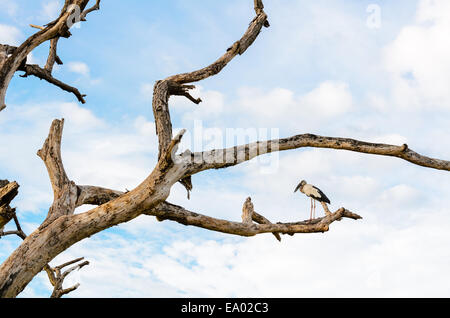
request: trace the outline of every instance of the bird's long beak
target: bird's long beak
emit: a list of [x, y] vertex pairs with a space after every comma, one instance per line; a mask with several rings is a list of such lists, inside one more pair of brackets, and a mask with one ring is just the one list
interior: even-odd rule
[[300, 187], [300, 184], [295, 188], [294, 193], [298, 191]]

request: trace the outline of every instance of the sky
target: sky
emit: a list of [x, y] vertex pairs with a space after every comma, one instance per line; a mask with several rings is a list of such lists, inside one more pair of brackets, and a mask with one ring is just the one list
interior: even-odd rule
[[[450, 173], [424, 168], [401, 160], [342, 151], [306, 148], [262, 157], [230, 169], [200, 173], [193, 177], [194, 190], [189, 201], [182, 186], [174, 184], [168, 201], [199, 213], [239, 222], [244, 201], [250, 195], [257, 211], [273, 222], [289, 222], [309, 219], [309, 198], [292, 192], [302, 178], [322, 189], [330, 199], [333, 212], [342, 206], [362, 216], [364, 220], [335, 222], [327, 233], [286, 236], [280, 243], [270, 234], [247, 238], [221, 234], [143, 216], [82, 241], [58, 256], [51, 264], [56, 265], [84, 256], [91, 264], [68, 277], [65, 287], [79, 282], [81, 286], [68, 297], [450, 297], [450, 214], [449, 201]], [[243, 140], [279, 138], [308, 133], [400, 145], [405, 143], [420, 154], [450, 160], [450, 39], [450, 3], [446, 0], [387, 1], [365, 0], [265, 0], [271, 28], [265, 29], [245, 54], [237, 57], [217, 76], [198, 83], [193, 95], [204, 100], [199, 106], [179, 97], [171, 98], [170, 109], [175, 130], [188, 129], [183, 147], [197, 150], [241, 144], [241, 139], [228, 137], [227, 132], [249, 131]], [[153, 169], [158, 152], [151, 103], [154, 81], [206, 66], [223, 54], [245, 31], [254, 14], [253, 1], [233, 0], [224, 2], [200, 0], [136, 1], [103, 0], [101, 11], [92, 13], [80, 27], [72, 29], [73, 37], [59, 41], [59, 54], [65, 65], [55, 67], [54, 75], [88, 95], [83, 106], [73, 96], [37, 79], [14, 77], [7, 94], [7, 108], [0, 113], [0, 178], [18, 181], [21, 191], [13, 203], [26, 233], [31, 233], [44, 219], [53, 198], [46, 168], [36, 154], [44, 142], [53, 118], [66, 118], [61, 152], [68, 176], [78, 184], [89, 184], [122, 190], [135, 188]], [[0, 0], [0, 43], [18, 45], [36, 31], [27, 25], [48, 23], [57, 16], [63, 1], [51, 0]], [[41, 272], [19, 296], [24, 297], [48, 297], [52, 290], [47, 278]], [[1, 239], [0, 261], [4, 260], [21, 242], [16, 238]], [[43, 44], [28, 57], [31, 63], [45, 64], [49, 44]], [[81, 207], [77, 214], [91, 208]]]

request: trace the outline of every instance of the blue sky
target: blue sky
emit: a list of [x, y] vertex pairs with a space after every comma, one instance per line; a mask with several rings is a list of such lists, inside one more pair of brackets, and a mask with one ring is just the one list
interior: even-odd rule
[[[450, 253], [446, 247], [450, 242], [450, 216], [447, 202], [450, 177], [447, 173], [423, 168], [392, 158], [383, 158], [332, 150], [303, 149], [261, 159], [227, 170], [203, 173], [194, 177], [194, 191], [189, 202], [182, 187], [175, 184], [169, 200], [197, 212], [237, 221], [245, 198], [251, 195], [257, 211], [274, 221], [291, 221], [309, 218], [309, 199], [291, 193], [299, 180], [305, 179], [319, 186], [332, 201], [331, 210], [343, 206], [363, 216], [363, 221], [334, 223], [328, 234], [284, 237], [281, 245], [269, 235], [243, 239], [142, 217], [77, 244], [56, 259], [55, 264], [84, 255], [92, 264], [71, 278], [82, 286], [69, 297], [186, 297], [385, 297], [448, 297]], [[302, 133], [311, 133], [396, 144], [408, 143], [411, 148], [426, 155], [446, 159], [450, 158], [448, 135], [450, 124], [450, 43], [448, 39], [450, 6], [446, 0], [356, 1], [345, 0], [297, 1], [279, 0], [265, 3], [271, 24], [244, 55], [238, 57], [218, 76], [199, 83], [194, 94], [205, 101], [197, 107], [180, 98], [173, 98], [170, 105], [174, 127], [187, 129], [193, 135], [195, 123], [203, 125], [205, 135], [237, 128], [276, 129], [281, 137]], [[14, 77], [7, 96], [7, 109], [0, 114], [0, 149], [9, 149], [0, 153], [0, 177], [20, 182], [21, 192], [14, 202], [28, 234], [44, 219], [51, 200], [51, 191], [44, 165], [35, 154], [45, 139], [52, 119], [64, 117], [63, 160], [69, 176], [78, 183], [105, 186], [120, 190], [131, 189], [142, 181], [155, 164], [157, 145], [151, 108], [152, 87], [156, 80], [202, 67], [213, 61], [241, 36], [254, 14], [252, 1], [113, 1], [104, 1], [101, 11], [92, 13], [70, 39], [59, 41], [59, 55], [66, 64], [55, 69], [55, 76], [78, 87], [87, 97], [87, 104], [80, 106], [72, 96], [36, 79]], [[0, 0], [0, 43], [18, 44], [35, 31], [28, 24], [45, 24], [57, 15], [63, 1], [24, 1]], [[39, 275], [22, 294], [27, 297], [45, 297], [51, 293], [45, 275]], [[380, 28], [369, 28], [367, 7], [375, 3], [381, 10]], [[4, 259], [19, 242], [10, 238], [1, 240], [0, 260]], [[47, 44], [32, 53], [31, 62], [42, 64], [46, 61]], [[204, 147], [212, 146], [210, 141], [203, 140]], [[263, 167], [275, 163], [270, 172]]]

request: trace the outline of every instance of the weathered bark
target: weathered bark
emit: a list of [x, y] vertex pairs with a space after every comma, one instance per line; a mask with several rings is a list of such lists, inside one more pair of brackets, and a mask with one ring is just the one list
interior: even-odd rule
[[[172, 137], [172, 126], [170, 117], [169, 102], [170, 97], [175, 95], [187, 97], [191, 101], [196, 104], [202, 102], [201, 98], [196, 99], [189, 94], [189, 90], [194, 89], [195, 85], [183, 85], [188, 83], [197, 82], [218, 74], [231, 60], [239, 54], [243, 54], [253, 43], [261, 31], [263, 26], [269, 27], [267, 16], [263, 9], [264, 7], [261, 0], [254, 0], [255, 11], [257, 15], [253, 20], [241, 39], [233, 44], [216, 62], [202, 69], [193, 72], [180, 74], [169, 77], [164, 80], [155, 82], [152, 106], [155, 120], [156, 132], [159, 142], [159, 156], [164, 153]], [[192, 183], [191, 176], [187, 176], [179, 181], [187, 189], [188, 198], [190, 198], [190, 192], [193, 188]]]
[[167, 153], [162, 156], [153, 172], [135, 189], [122, 195], [116, 199], [84, 213], [76, 215], [72, 214], [77, 201], [71, 192], [73, 182], [69, 181], [60, 161], [60, 153], [57, 148], [60, 143], [60, 137], [62, 130], [62, 121], [54, 121], [52, 128], [43, 149], [39, 152], [46, 164], [55, 194], [55, 201], [49, 212], [46, 220], [40, 228], [26, 238], [23, 242], [0, 267], [0, 297], [15, 297], [20, 293], [36, 274], [40, 272], [52, 259], [71, 246], [81, 240], [113, 226], [129, 221], [133, 219], [162, 202], [169, 196], [171, 186], [177, 182], [183, 175], [186, 168], [183, 164], [175, 164], [172, 160], [172, 152], [176, 150], [184, 131], [175, 137], [169, 146]]
[[[243, 207], [242, 220], [244, 224], [252, 224], [252, 220], [259, 224], [272, 224], [270, 221], [263, 216], [255, 212], [253, 203], [252, 202], [250, 197], [248, 197], [244, 203]], [[281, 242], [281, 238], [279, 234], [275, 232], [273, 233], [277, 240]]]
[[78, 197], [76, 205], [78, 207], [84, 205], [101, 205], [106, 203], [119, 197], [125, 193], [123, 192], [117, 191], [99, 187], [91, 186], [78, 186]]
[[[44, 80], [53, 85], [63, 90], [73, 94], [77, 98], [80, 103], [85, 104], [86, 102], [85, 98], [86, 96], [85, 94], [81, 94], [79, 90], [75, 87], [69, 85], [53, 77], [51, 73], [53, 66], [48, 66], [50, 70], [43, 69], [39, 66], [34, 64], [33, 65], [27, 64], [24, 66], [19, 68], [18, 71], [22, 71], [25, 73], [20, 77], [34, 76], [42, 80]], [[47, 64], [50, 65], [52, 64]]]
[[252, 202], [250, 197], [245, 200], [242, 211], [242, 222], [245, 224], [251, 224], [253, 220], [254, 206]]
[[[268, 219], [254, 211], [253, 210], [252, 219], [253, 221], [259, 224], [272, 224]], [[275, 232], [273, 232], [273, 234], [277, 240], [281, 242], [281, 238], [279, 233]]]
[[58, 42], [60, 38], [58, 37], [57, 37], [50, 40], [50, 47], [47, 62], [44, 68], [49, 74], [51, 74], [53, 70], [54, 64], [57, 63], [58, 65], [62, 65], [63, 63], [57, 54], [57, 48]]
[[[83, 262], [84, 258], [80, 258], [67, 262], [54, 268], [53, 268], [48, 265], [43, 268], [47, 274], [50, 282], [54, 288], [52, 293], [51, 298], [60, 298], [64, 295], [68, 294], [76, 290], [81, 285], [78, 283], [73, 286], [68, 288], [64, 288], [63, 285], [65, 279], [69, 274], [75, 270], [79, 270], [85, 266], [89, 265], [89, 261], [84, 261]], [[80, 263], [71, 267], [62, 273], [62, 270], [66, 267], [77, 263]]]
[[224, 149], [218, 149], [202, 152], [192, 153], [190, 159], [185, 159], [191, 161], [188, 174], [195, 174], [202, 171], [212, 169], [220, 169], [230, 167], [250, 160], [261, 155], [279, 151], [283, 151], [297, 149], [307, 147], [343, 150], [375, 155], [396, 157], [420, 166], [441, 170], [450, 171], [450, 161], [437, 159], [424, 156], [413, 151], [405, 144], [401, 146], [365, 142], [347, 138], [326, 137], [309, 134], [304, 134], [282, 139], [260, 142], [256, 142]]
[[4, 226], [10, 222], [14, 218], [15, 214], [15, 209], [11, 208], [10, 205], [11, 201], [17, 196], [18, 192], [19, 185], [15, 182], [11, 182], [11, 183], [6, 180], [0, 180], [0, 232], [2, 232]]
[[314, 222], [305, 221], [293, 223], [261, 224], [235, 222], [218, 219], [204, 215], [189, 211], [179, 206], [164, 202], [157, 206], [157, 207], [146, 212], [147, 215], [152, 215], [157, 217], [159, 221], [171, 220], [184, 225], [197, 227], [219, 232], [247, 237], [254, 236], [259, 234], [270, 233], [292, 234], [303, 233], [322, 233], [329, 230], [329, 225], [335, 221], [342, 218], [348, 218], [356, 220], [362, 219], [362, 217], [343, 208], [340, 209], [328, 216], [313, 220]]
[[26, 59], [26, 58], [36, 47], [49, 40], [60, 37], [70, 37], [71, 35], [69, 31], [68, 19], [72, 18], [72, 12], [67, 10], [68, 6], [71, 4], [78, 7], [82, 13], [90, 0], [76, 0], [70, 1], [66, 0], [61, 13], [57, 20], [54, 21], [49, 24], [42, 30], [31, 36], [24, 42], [7, 58], [3, 62], [0, 69], [0, 111], [6, 108], [5, 99], [7, 90], [10, 82], [14, 74]]
[[[323, 137], [309, 134], [265, 142], [259, 142], [223, 149], [193, 153], [188, 151], [176, 156], [177, 148], [185, 131], [173, 138], [169, 106], [170, 97], [176, 95], [185, 97], [197, 104], [202, 101], [193, 97], [188, 92], [196, 86], [186, 84], [196, 82], [217, 74], [236, 56], [243, 53], [253, 44], [263, 27], [269, 27], [262, 0], [253, 0], [256, 16], [240, 40], [234, 43], [216, 62], [199, 70], [169, 77], [155, 84], [152, 105], [159, 142], [158, 163], [149, 176], [135, 189], [126, 193], [89, 185], [78, 185], [70, 180], [64, 168], [61, 153], [61, 145], [64, 120], [56, 120], [52, 123], [48, 137], [38, 154], [46, 166], [54, 194], [54, 201], [43, 224], [29, 236], [24, 234], [14, 213], [12, 217], [5, 210], [17, 192], [18, 185], [0, 181], [0, 235], [16, 234], [23, 238], [23, 242], [0, 267], [0, 297], [16, 297], [40, 271], [45, 270], [54, 288], [53, 297], [59, 297], [76, 289], [78, 285], [65, 289], [61, 286], [65, 277], [75, 269], [85, 266], [89, 262], [83, 262], [62, 272], [63, 268], [83, 260], [78, 259], [53, 268], [47, 264], [59, 254], [74, 244], [99, 232], [119, 224], [130, 221], [142, 214], [154, 216], [161, 221], [167, 220], [218, 232], [247, 237], [270, 232], [281, 242], [281, 234], [314, 233], [327, 232], [331, 223], [346, 218], [358, 220], [360, 216], [342, 208], [332, 214], [324, 204], [325, 217], [308, 221], [289, 223], [272, 223], [256, 211], [249, 197], [244, 204], [242, 222], [227, 221], [196, 213], [166, 202], [172, 186], [180, 181], [190, 193], [192, 189], [191, 176], [202, 171], [230, 167], [268, 153], [308, 147], [336, 149], [401, 158], [417, 165], [442, 170], [450, 171], [450, 162], [426, 157], [409, 149], [407, 145], [399, 146], [370, 143], [345, 138]], [[100, 8], [99, 0], [91, 8], [85, 9], [90, 0], [66, 0], [60, 16], [27, 40], [17, 48], [0, 44], [0, 112], [4, 107], [6, 91], [12, 76], [18, 70], [26, 71], [25, 75], [34, 75], [76, 95], [80, 102], [85, 102], [78, 90], [55, 79], [51, 74], [54, 64], [62, 62], [57, 55], [57, 46], [59, 38], [71, 36], [66, 21], [72, 16], [68, 9], [71, 4], [78, 5], [82, 12], [80, 17], [83, 22], [88, 14]], [[42, 70], [39, 66], [26, 64], [26, 57], [35, 47], [50, 39], [50, 48], [46, 66]], [[17, 231], [2, 233], [2, 226], [12, 219], [16, 222]], [[89, 211], [74, 215], [75, 208], [86, 204], [98, 205]]]

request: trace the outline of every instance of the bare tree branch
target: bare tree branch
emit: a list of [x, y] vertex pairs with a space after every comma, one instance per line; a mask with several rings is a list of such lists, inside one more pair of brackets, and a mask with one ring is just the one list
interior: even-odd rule
[[[52, 72], [54, 64], [56, 63], [60, 65], [63, 63], [57, 54], [57, 44], [60, 37], [57, 37], [50, 40], [50, 49], [49, 54], [45, 68], [41, 68], [39, 65], [31, 64], [26, 64], [26, 60], [22, 61], [21, 65], [18, 67], [17, 71], [22, 71], [25, 73], [20, 77], [25, 78], [29, 76], [34, 76], [49, 83], [58, 87], [63, 90], [75, 95], [80, 103], [84, 104], [86, 103], [85, 99], [86, 95], [80, 93], [78, 89], [67, 84], [57, 79], [52, 76]], [[1, 53], [4, 52], [5, 60], [7, 55], [14, 53], [17, 47], [12, 46], [0, 45], [0, 69], [2, 64], [2, 57]], [[36, 28], [45, 29], [39, 26], [31, 25]]]
[[93, 186], [78, 186], [79, 191], [78, 200], [76, 206], [80, 206], [88, 204], [89, 205], [101, 205], [113, 200], [119, 197], [125, 193], [123, 192], [117, 191], [99, 187]]
[[[0, 184], [0, 233], [2, 233], [4, 226], [10, 222], [15, 216], [15, 209], [11, 208], [10, 205], [11, 201], [17, 196], [18, 192], [19, 185], [15, 182], [11, 182], [11, 183], [6, 180], [2, 180]], [[2, 235], [8, 235], [6, 232]]]
[[[54, 85], [67, 92], [74, 94], [80, 103], [85, 104], [86, 102], [85, 98], [86, 96], [85, 94], [81, 94], [78, 89], [67, 84], [53, 77], [51, 73], [54, 63], [49, 60], [46, 66], [49, 70], [43, 69], [39, 66], [34, 64], [27, 64], [18, 70], [26, 72], [20, 76], [25, 78], [29, 76], [34, 76], [49, 83]], [[49, 56], [49, 59], [56, 59], [57, 57], [56, 55], [53, 57]]]
[[[184, 85], [182, 84], [196, 82], [218, 74], [233, 58], [239, 54], [243, 54], [251, 45], [260, 33], [263, 26], [269, 26], [262, 1], [255, 1], [255, 11], [257, 15], [250, 24], [247, 30], [239, 41], [235, 42], [216, 62], [206, 67], [196, 71], [172, 76], [156, 83], [154, 87], [154, 92], [152, 105], [155, 119], [156, 133], [159, 139], [159, 156], [165, 151], [172, 137], [172, 126], [169, 108], [169, 100], [170, 96], [177, 95], [185, 96], [195, 104], [199, 104], [202, 100], [200, 98], [196, 99], [190, 95], [188, 91], [196, 87], [193, 85]], [[190, 199], [190, 191], [193, 190], [191, 177], [180, 179], [180, 183], [186, 188], [188, 197]]]
[[61, 143], [64, 124], [64, 119], [59, 120], [54, 120], [51, 126], [49, 134], [42, 148], [37, 153], [39, 157], [43, 160], [47, 169], [49, 175], [53, 190], [55, 199], [57, 199], [59, 194], [62, 190], [65, 185], [70, 182], [65, 170], [63, 164], [61, 156]]
[[41, 226], [42, 229], [50, 224], [59, 217], [66, 215], [72, 215], [77, 207], [87, 204], [97, 205], [101, 205], [113, 200], [124, 193], [94, 186], [79, 186], [69, 179], [64, 168], [61, 155], [61, 145], [64, 123], [64, 119], [60, 120], [54, 120], [52, 124], [47, 138], [42, 149], [38, 151], [38, 156], [45, 162], [54, 193], [54, 201], [49, 211], [46, 219]]
[[[46, 27], [30, 37], [25, 41], [8, 57], [4, 61], [0, 61], [1, 64], [0, 73], [0, 111], [6, 107], [5, 102], [6, 93], [10, 82], [14, 74], [26, 59], [26, 58], [36, 47], [49, 40], [59, 37], [70, 37], [69, 26], [68, 19], [72, 19], [72, 12], [67, 10], [69, 4], [76, 6], [82, 11], [84, 10], [89, 1], [90, 0], [75, 0], [71, 1], [66, 1], [60, 16], [54, 21], [48, 24]], [[0, 55], [0, 60], [3, 58]]]
[[96, 4], [90, 8], [82, 12], [81, 17], [81, 21], [86, 21], [86, 16], [90, 13], [94, 11], [100, 10], [100, 4], [101, 0], [96, 0]]
[[163, 202], [152, 210], [145, 211], [147, 215], [156, 216], [159, 221], [170, 220], [188, 226], [193, 226], [213, 231], [248, 237], [266, 233], [294, 234], [301, 233], [322, 233], [328, 231], [330, 224], [339, 219], [344, 218], [348, 218], [356, 220], [363, 218], [358, 215], [353, 213], [343, 208], [340, 209], [328, 216], [314, 220], [313, 222], [305, 221], [294, 223], [261, 224], [234, 222], [218, 219], [204, 215], [189, 211], [179, 206], [171, 204], [167, 202]]
[[[61, 188], [60, 184], [66, 182], [68, 179], [63, 172], [59, 147], [61, 142], [62, 126], [62, 121], [54, 120], [46, 142], [40, 153], [49, 171], [49, 175], [56, 191], [55, 200], [44, 223], [19, 246], [0, 267], [0, 297], [14, 297], [21, 292], [34, 276], [42, 270], [51, 260], [69, 247], [81, 240], [113, 226], [132, 220], [167, 199], [170, 193], [170, 189], [185, 173], [187, 166], [182, 163], [178, 164], [174, 162], [173, 158], [183, 135], [184, 129], [170, 142], [167, 152], [163, 154], [152, 172], [137, 188], [122, 195], [114, 200], [101, 205], [89, 211], [78, 214], [73, 214], [78, 200], [77, 194], [79, 190], [75, 183], [70, 181]], [[24, 259], [33, 259], [32, 263], [24, 262]], [[51, 149], [52, 155], [48, 156], [49, 149]]]
[[[248, 197], [244, 203], [243, 207], [242, 220], [244, 224], [248, 224], [248, 225], [252, 224], [252, 220], [258, 223], [259, 224], [272, 224], [270, 221], [263, 216], [255, 212], [253, 203], [252, 202], [250, 197]], [[276, 233], [273, 233], [277, 240], [281, 242], [281, 238], [279, 234], [279, 233], [274, 232]]]
[[[342, 208], [332, 214], [324, 204], [326, 216], [315, 220], [290, 223], [272, 223], [256, 211], [249, 197], [243, 207], [243, 222], [227, 221], [192, 212], [167, 202], [172, 186], [180, 181], [190, 193], [192, 189], [191, 176], [204, 170], [230, 167], [268, 153], [308, 147], [336, 149], [371, 154], [397, 157], [425, 167], [450, 171], [450, 162], [423, 156], [409, 149], [407, 145], [399, 146], [369, 143], [352, 139], [318, 136], [309, 134], [265, 142], [258, 142], [229, 148], [193, 153], [187, 151], [180, 155], [175, 155], [185, 130], [173, 138], [169, 107], [169, 98], [175, 95], [184, 96], [195, 103], [200, 103], [202, 99], [196, 99], [188, 93], [195, 86], [186, 84], [202, 80], [217, 74], [236, 56], [243, 53], [252, 45], [263, 28], [269, 25], [262, 0], [254, 0], [255, 17], [240, 40], [236, 42], [213, 64], [196, 71], [172, 76], [155, 84], [152, 106], [159, 140], [159, 151], [157, 165], [141, 184], [131, 191], [123, 192], [87, 185], [78, 185], [69, 179], [63, 166], [61, 148], [64, 120], [56, 120], [52, 123], [48, 137], [38, 154], [46, 166], [54, 194], [54, 200], [46, 218], [40, 227], [27, 237], [23, 232], [14, 212], [13, 218], [18, 231], [7, 232], [23, 237], [24, 241], [0, 266], [0, 297], [16, 297], [38, 273], [45, 269], [54, 288], [53, 297], [60, 297], [78, 288], [78, 284], [64, 290], [62, 285], [65, 277], [75, 270], [87, 265], [81, 258], [53, 268], [47, 264], [59, 254], [74, 244], [97, 233], [122, 223], [128, 222], [143, 214], [154, 216], [160, 221], [169, 220], [182, 224], [219, 232], [247, 237], [270, 232], [280, 241], [281, 234], [314, 233], [327, 232], [331, 224], [344, 218], [361, 219], [359, 215]], [[57, 46], [59, 37], [70, 37], [68, 19], [73, 19], [71, 5], [77, 5], [81, 10], [81, 18], [85, 19], [87, 14], [100, 8], [99, 0], [90, 9], [85, 9], [90, 0], [66, 0], [59, 18], [47, 25], [14, 50], [8, 46], [0, 46], [0, 110], [4, 108], [6, 91], [12, 76], [18, 70], [25, 70], [26, 74], [40, 77], [76, 95], [82, 102], [84, 96], [75, 89], [54, 79], [51, 74], [54, 63], [58, 63]], [[36, 47], [47, 40], [51, 41], [49, 54], [45, 68], [26, 64], [26, 56]], [[75, 208], [86, 204], [92, 204], [97, 206], [85, 213], [75, 214]], [[0, 183], [2, 189], [10, 183]], [[63, 272], [63, 268], [73, 266]]]
[[[52, 293], [51, 298], [61, 298], [62, 296], [74, 291], [81, 285], [77, 284], [69, 288], [65, 289], [63, 288], [63, 284], [65, 279], [69, 274], [75, 270], [79, 270], [85, 266], [89, 265], [89, 261], [80, 262], [84, 260], [84, 258], [79, 258], [53, 268], [48, 265], [45, 266], [44, 269], [47, 273], [49, 279], [54, 289]], [[80, 263], [76, 265], [63, 272], [62, 273], [62, 269], [68, 266], [75, 264], [76, 263]]]
[[[272, 224], [270, 221], [263, 216], [254, 211], [252, 216], [252, 220], [257, 223], [260, 224]], [[281, 242], [281, 237], [279, 233], [275, 232], [273, 232], [273, 234], [278, 241]]]
[[[0, 238], [4, 236], [17, 235], [23, 240], [26, 240], [27, 236], [22, 229], [14, 209], [9, 208], [12, 215], [9, 219], [5, 218], [3, 214], [3, 208], [11, 202], [18, 193], [19, 185], [15, 182], [10, 183], [6, 180], [0, 180]], [[51, 297], [58, 298], [78, 288], [79, 284], [69, 289], [64, 289], [61, 287], [66, 276], [76, 269], [80, 269], [90, 263], [88, 262], [84, 262], [73, 267], [61, 274], [62, 269], [68, 266], [82, 261], [85, 258], [79, 258], [56, 267], [53, 269], [48, 264], [43, 268], [48, 274], [51, 284], [55, 287]], [[13, 219], [17, 229], [18, 230], [3, 232], [3, 227], [8, 223], [10, 219]]]
[[261, 155], [279, 151], [283, 151], [307, 147], [343, 150], [369, 154], [396, 157], [405, 160], [417, 165], [434, 169], [450, 171], [450, 161], [441, 160], [428, 157], [419, 154], [413, 151], [406, 145], [399, 146], [384, 144], [372, 143], [346, 138], [326, 137], [309, 134], [305, 134], [283, 139], [252, 143], [225, 149], [217, 149], [209, 151], [193, 153], [188, 156], [180, 156], [178, 160], [185, 160], [191, 162], [188, 175], [194, 174], [204, 170], [225, 168], [237, 165]]
[[[54, 65], [56, 62], [58, 65], [62, 65], [63, 63], [57, 54], [57, 48], [58, 42], [60, 38], [58, 37], [57, 37], [50, 40], [50, 45], [48, 58], [45, 66], [44, 69], [50, 74], [52, 73]], [[63, 89], [62, 87], [55, 84], [57, 86]]]
[[255, 8], [257, 15], [251, 23], [249, 27], [240, 40], [236, 42], [229, 48], [228, 48], [226, 53], [209, 66], [193, 72], [180, 74], [169, 77], [165, 80], [183, 84], [197, 82], [218, 74], [232, 59], [238, 55], [242, 55], [254, 42], [261, 31], [262, 27], [266, 25], [267, 17], [263, 10], [263, 6]]

